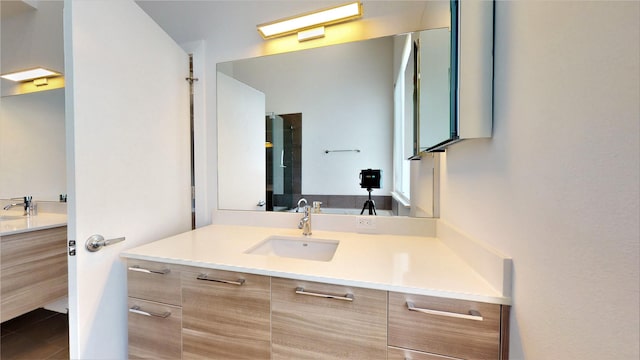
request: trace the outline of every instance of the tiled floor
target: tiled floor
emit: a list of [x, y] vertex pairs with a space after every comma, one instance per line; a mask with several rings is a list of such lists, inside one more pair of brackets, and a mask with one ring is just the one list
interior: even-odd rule
[[21, 316], [5, 322], [0, 325], [0, 359], [5, 360], [22, 359], [20, 360], [69, 359], [68, 334], [68, 315], [62, 314], [43, 309], [38, 309]]

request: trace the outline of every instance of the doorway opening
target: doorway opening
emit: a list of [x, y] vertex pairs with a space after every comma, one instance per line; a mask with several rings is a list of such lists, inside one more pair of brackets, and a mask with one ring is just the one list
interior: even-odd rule
[[266, 119], [265, 155], [266, 167], [266, 201], [267, 211], [286, 211], [295, 207], [297, 199], [301, 193], [302, 175], [301, 177], [302, 161], [302, 113], [293, 113], [291, 114], [267, 114]]

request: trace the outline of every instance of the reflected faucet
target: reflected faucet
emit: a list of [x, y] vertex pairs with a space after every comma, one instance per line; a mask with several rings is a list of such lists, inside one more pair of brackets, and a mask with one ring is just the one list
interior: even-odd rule
[[[7, 210], [13, 208], [11, 207], [22, 206], [24, 207], [24, 214], [22, 215], [27, 216], [36, 215], [36, 209], [35, 204], [32, 199], [32, 196], [25, 196], [22, 203], [15, 203], [7, 205], [2, 209]], [[16, 198], [14, 199], [18, 199], [20, 198]]]
[[305, 205], [304, 210], [304, 217], [300, 219], [300, 221], [298, 225], [298, 228], [303, 230], [303, 235], [306, 236], [312, 235], [311, 226], [311, 207], [307, 205]]
[[304, 203], [304, 207], [306, 208], [308, 204], [307, 200], [305, 198], [301, 198], [298, 202], [297, 204], [296, 213], [299, 212], [300, 208], [302, 207], [301, 204]]

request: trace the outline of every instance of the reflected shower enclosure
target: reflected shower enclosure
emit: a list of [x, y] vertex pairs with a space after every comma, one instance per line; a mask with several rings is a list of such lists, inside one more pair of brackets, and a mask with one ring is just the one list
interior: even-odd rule
[[266, 115], [265, 139], [266, 181], [266, 201], [267, 211], [286, 211], [294, 208], [301, 193], [301, 161], [302, 139], [302, 114], [300, 113], [278, 115], [271, 113]]

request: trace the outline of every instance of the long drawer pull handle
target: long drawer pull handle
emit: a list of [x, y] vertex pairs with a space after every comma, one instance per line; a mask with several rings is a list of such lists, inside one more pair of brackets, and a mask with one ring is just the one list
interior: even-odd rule
[[428, 309], [420, 308], [415, 307], [413, 302], [407, 301], [406, 304], [409, 311], [415, 311], [427, 314], [434, 315], [450, 317], [465, 319], [479, 321], [483, 321], [483, 318], [479, 311], [474, 310], [470, 310], [468, 314], [463, 314], [451, 312], [441, 311]]
[[326, 294], [318, 293], [305, 291], [303, 287], [297, 287], [295, 291], [296, 294], [312, 296], [333, 299], [347, 301], [351, 301], [355, 300], [353, 294], [347, 293], [345, 296]]
[[171, 314], [169, 311], [165, 312], [161, 314], [159, 313], [150, 312], [141, 310], [141, 309], [138, 305], [134, 305], [133, 307], [129, 309], [129, 312], [146, 316], [164, 318], [168, 318]]
[[244, 284], [245, 283], [245, 279], [238, 279], [237, 281], [227, 280], [220, 279], [210, 278], [205, 274], [201, 274], [197, 276], [197, 280], [202, 280], [216, 282], [240, 286]]
[[164, 268], [166, 269], [160, 270], [151, 270], [143, 268], [140, 268], [137, 264], [133, 266], [128, 268], [129, 271], [133, 271], [151, 274], [156, 274], [165, 275], [170, 273], [170, 269]]

